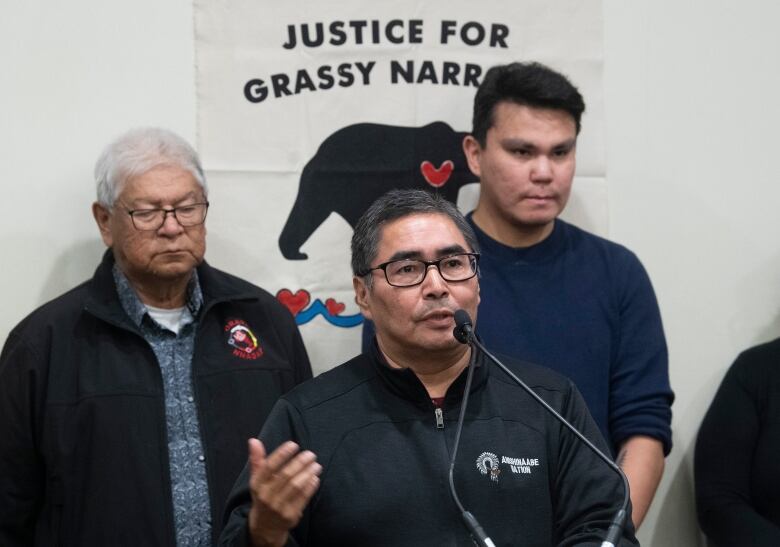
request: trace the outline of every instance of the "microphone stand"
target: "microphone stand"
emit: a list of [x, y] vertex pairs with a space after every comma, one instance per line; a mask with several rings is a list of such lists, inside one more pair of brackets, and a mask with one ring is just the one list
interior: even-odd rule
[[466, 510], [461, 503], [457, 494], [454, 483], [454, 468], [467, 405], [474, 371], [475, 361], [475, 352], [472, 347], [472, 353], [470, 359], [464, 392], [458, 420], [452, 454], [449, 467], [448, 477], [451, 496], [461, 513], [464, 523], [475, 541], [481, 547], [496, 547], [472, 513]]
[[[455, 314], [456, 326], [453, 333], [457, 340], [472, 347], [472, 355], [466, 389], [460, 415], [454, 451], [455, 453], [465, 410], [473, 367], [475, 346], [533, 398], [540, 404], [622, 478], [624, 486], [624, 497], [621, 507], [614, 516], [601, 547], [615, 547], [618, 543], [622, 533], [630, 497], [630, 491], [628, 481], [622, 470], [607, 456], [578, 430], [493, 355], [487, 349], [474, 335], [471, 319], [465, 311], [459, 309]], [[454, 488], [452, 477], [455, 454], [454, 452], [450, 468], [450, 477], [451, 489], [468, 527], [472, 529], [467, 519], [471, 517], [480, 531], [482, 530], [473, 515], [463, 509], [454, 493]], [[484, 545], [491, 546], [492, 542]]]

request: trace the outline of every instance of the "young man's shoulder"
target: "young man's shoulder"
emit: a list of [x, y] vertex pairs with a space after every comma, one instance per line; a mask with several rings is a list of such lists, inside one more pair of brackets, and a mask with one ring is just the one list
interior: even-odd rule
[[623, 245], [591, 232], [561, 219], [555, 221], [560, 224], [560, 229], [564, 231], [566, 239], [570, 242], [571, 247], [576, 250], [584, 252], [596, 252], [615, 259], [637, 260], [635, 253]]
[[[548, 367], [527, 361], [503, 354], [494, 355], [529, 387], [535, 390], [558, 392], [565, 394], [571, 392], [573, 384], [569, 378], [558, 372]], [[491, 377], [501, 382], [513, 385], [517, 385], [511, 378], [502, 371], [496, 369], [491, 373]]]
[[644, 267], [636, 254], [624, 245], [610, 240], [559, 219], [555, 222], [560, 223], [560, 229], [564, 231], [569, 257], [577, 263], [583, 271], [589, 271], [596, 275], [602, 276], [619, 286], [632, 286], [648, 277]]

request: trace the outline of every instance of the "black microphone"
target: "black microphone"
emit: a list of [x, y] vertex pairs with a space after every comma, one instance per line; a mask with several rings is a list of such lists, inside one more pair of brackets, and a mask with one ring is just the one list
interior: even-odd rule
[[[624, 497], [623, 504], [614, 517], [601, 547], [615, 547], [622, 533], [630, 496], [629, 485], [626, 477], [622, 470], [616, 464], [570, 423], [520, 379], [513, 372], [490, 353], [474, 334], [473, 327], [469, 313], [462, 309], [455, 310], [454, 317], [456, 325], [453, 331], [453, 335], [459, 342], [477, 347], [512, 379], [588, 447], [614, 471], [620, 476], [624, 484]], [[474, 533], [468, 519], [473, 519], [480, 532], [484, 533], [472, 515], [461, 506], [454, 491], [454, 487], [452, 475], [454, 464], [455, 454], [453, 454], [450, 470], [451, 491], [463, 513], [463, 517], [469, 528]], [[461, 409], [459, 426], [453, 451], [457, 452], [457, 444], [462, 424], [470, 381], [470, 374], [467, 380], [467, 389]], [[469, 367], [473, 370], [474, 353]]]
[[453, 334], [456, 340], [463, 344], [469, 344], [473, 336], [473, 327], [469, 313], [462, 309], [459, 309], [454, 312], [454, 320], [456, 325], [453, 331]]

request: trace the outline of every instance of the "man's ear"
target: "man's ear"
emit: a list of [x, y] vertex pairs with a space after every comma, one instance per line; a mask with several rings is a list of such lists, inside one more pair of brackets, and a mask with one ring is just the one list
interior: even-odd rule
[[353, 286], [355, 293], [355, 301], [359, 307], [361, 312], [366, 319], [373, 320], [369, 302], [370, 290], [366, 284], [365, 279], [357, 276], [353, 276]]
[[482, 148], [478, 141], [471, 135], [467, 135], [464, 139], [462, 145], [465, 157], [466, 157], [469, 168], [474, 175], [481, 178], [481, 174], [480, 157]]
[[113, 243], [113, 237], [110, 226], [111, 214], [109, 210], [103, 205], [95, 201], [92, 205], [92, 213], [100, 232], [102, 239], [107, 247], [111, 247]]

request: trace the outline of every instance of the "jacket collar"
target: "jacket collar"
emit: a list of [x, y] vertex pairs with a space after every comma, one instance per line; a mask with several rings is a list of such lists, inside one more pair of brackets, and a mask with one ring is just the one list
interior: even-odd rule
[[[148, 312], [147, 308], [143, 303], [130, 283], [125, 274], [121, 270], [116, 263], [113, 264], [112, 273], [120, 302], [124, 310], [136, 326], [140, 327], [144, 317]], [[186, 305], [192, 318], [196, 318], [202, 306], [203, 298], [199, 283], [197, 269], [190, 278], [186, 290]]]
[[[137, 326], [128, 316], [121, 304], [113, 272], [115, 262], [112, 250], [107, 249], [93, 276], [85, 302], [84, 309], [90, 313], [113, 324], [134, 331], [138, 330]], [[200, 312], [205, 313], [212, 305], [225, 301], [248, 300], [259, 298], [261, 294], [260, 289], [247, 282], [214, 269], [204, 261], [196, 269], [196, 274], [202, 297]]]
[[[390, 366], [381, 352], [374, 337], [369, 350], [366, 354], [380, 379], [384, 382], [390, 391], [403, 398], [411, 401], [421, 408], [430, 409], [433, 405], [425, 387], [413, 371], [409, 368], [399, 369]], [[485, 356], [476, 348], [472, 346], [472, 354], [469, 366], [475, 366], [470, 395], [483, 388], [487, 380], [489, 372]], [[469, 367], [466, 367], [449, 387], [444, 400], [444, 408], [447, 409], [458, 405], [462, 398]]]

